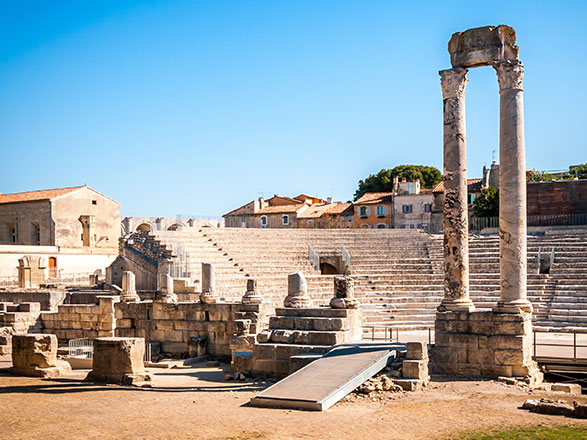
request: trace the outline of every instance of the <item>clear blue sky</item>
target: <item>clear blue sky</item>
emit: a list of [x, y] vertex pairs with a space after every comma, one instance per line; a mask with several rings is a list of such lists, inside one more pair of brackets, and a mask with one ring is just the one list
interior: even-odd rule
[[[436, 1], [425, 2], [313, 0], [219, 1], [0, 1], [0, 192], [6, 193], [87, 184], [121, 202], [123, 216], [173, 216], [177, 214], [220, 215], [261, 195], [308, 193], [345, 201], [351, 199], [359, 178], [401, 164], [428, 164], [442, 169], [442, 103], [438, 70], [450, 67], [446, 45], [453, 32], [490, 24], [509, 24], [517, 30], [521, 58], [526, 67], [525, 86], [527, 167], [542, 170], [566, 169], [568, 165], [587, 162], [585, 135], [587, 90], [587, 2], [495, 1], [490, 2]], [[498, 143], [498, 87], [492, 68], [471, 70], [467, 90], [468, 176], [480, 177], [483, 164], [489, 165]]]

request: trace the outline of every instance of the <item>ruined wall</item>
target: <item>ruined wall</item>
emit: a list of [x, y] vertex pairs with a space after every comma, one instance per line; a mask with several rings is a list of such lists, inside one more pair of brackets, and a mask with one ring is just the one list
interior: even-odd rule
[[587, 180], [572, 180], [568, 181], [532, 182], [527, 182], [527, 213], [529, 216], [538, 215], [562, 215], [583, 213], [587, 213]]
[[[28, 202], [0, 204], [0, 244], [41, 245], [48, 246], [54, 245], [53, 238], [53, 223], [51, 217], [51, 209], [49, 200], [43, 201], [34, 201]], [[12, 228], [16, 228], [16, 244], [12, 240]], [[35, 231], [37, 227], [40, 229], [40, 243], [37, 239], [37, 235]]]
[[29, 290], [20, 290], [16, 290], [4, 291], [0, 291], [0, 302], [13, 303], [17, 304], [26, 303], [40, 303], [40, 310], [45, 311], [57, 311], [57, 306], [63, 303], [66, 297], [67, 293], [65, 290], [37, 290], [33, 291]]
[[72, 305], [66, 304], [58, 306], [57, 312], [45, 312], [41, 313], [40, 317], [42, 325], [42, 333], [48, 333], [55, 334], [60, 341], [80, 338], [113, 337], [116, 324], [114, 309], [114, 304], [118, 301], [118, 297], [108, 296], [103, 297], [98, 297], [99, 304], [95, 305]]
[[141, 303], [119, 303], [115, 304], [116, 314], [116, 337], [142, 337], [148, 342], [160, 342], [162, 352], [181, 357], [188, 356], [195, 351], [196, 338], [207, 338], [207, 354], [219, 356], [227, 356], [231, 355], [230, 344], [230, 336], [238, 330], [237, 320], [250, 319], [251, 323], [250, 331], [255, 334], [267, 319], [264, 305], [254, 304], [249, 305], [236, 303], [232, 304], [173, 303], [143, 302]]
[[120, 205], [112, 200], [88, 188], [84, 188], [53, 200], [52, 205], [52, 214], [55, 225], [55, 246], [83, 248], [82, 234], [83, 230], [79, 217], [83, 215], [95, 216], [94, 247], [102, 249], [118, 249], [118, 240], [121, 234], [120, 213]]

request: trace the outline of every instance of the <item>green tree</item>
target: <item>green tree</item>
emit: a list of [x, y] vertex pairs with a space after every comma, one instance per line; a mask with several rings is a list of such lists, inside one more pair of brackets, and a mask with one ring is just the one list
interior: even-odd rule
[[442, 174], [437, 168], [423, 165], [400, 165], [390, 169], [382, 169], [376, 174], [370, 175], [363, 180], [359, 180], [358, 188], [354, 195], [354, 201], [358, 199], [364, 194], [368, 192], [391, 192], [393, 189], [393, 178], [396, 177], [400, 179], [404, 178], [408, 181], [414, 181], [418, 178], [424, 188], [431, 188], [442, 180]]
[[490, 187], [483, 190], [481, 194], [476, 198], [473, 204], [473, 215], [477, 217], [494, 217], [499, 215], [499, 191], [494, 187]]

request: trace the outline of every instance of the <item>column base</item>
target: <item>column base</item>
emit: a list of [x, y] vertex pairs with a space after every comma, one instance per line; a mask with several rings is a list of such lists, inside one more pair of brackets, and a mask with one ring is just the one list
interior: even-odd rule
[[458, 299], [444, 298], [441, 303], [437, 309], [439, 312], [454, 311], [463, 311], [472, 312], [476, 309], [473, 303], [469, 298], [465, 299]]
[[524, 300], [502, 301], [501, 299], [493, 309], [494, 313], [518, 313], [522, 312], [533, 313], [533, 307], [531, 303], [527, 299], [523, 299]]

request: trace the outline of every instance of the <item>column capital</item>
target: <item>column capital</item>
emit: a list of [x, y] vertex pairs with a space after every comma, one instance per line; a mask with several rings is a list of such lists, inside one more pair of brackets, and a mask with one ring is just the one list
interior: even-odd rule
[[444, 99], [453, 98], [460, 98], [464, 97], [465, 89], [468, 80], [466, 77], [468, 70], [464, 68], [455, 68], [453, 69], [442, 70], [438, 72], [441, 77], [441, 84], [443, 97]]
[[522, 81], [523, 83], [524, 69], [522, 62], [515, 60], [508, 60], [493, 63], [492, 65], [496, 71], [497, 76], [500, 89], [500, 91], [509, 90], [523, 90]]

